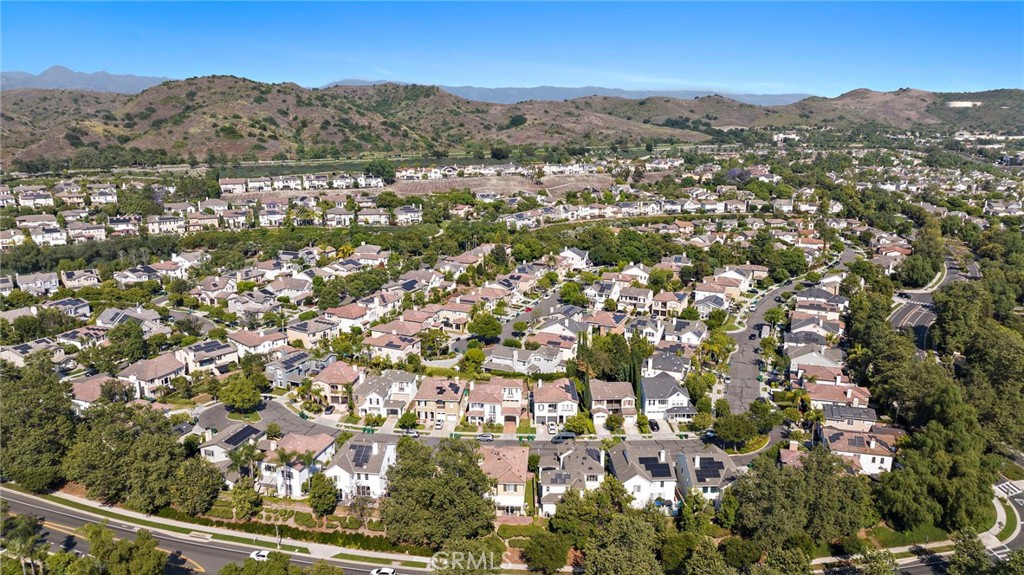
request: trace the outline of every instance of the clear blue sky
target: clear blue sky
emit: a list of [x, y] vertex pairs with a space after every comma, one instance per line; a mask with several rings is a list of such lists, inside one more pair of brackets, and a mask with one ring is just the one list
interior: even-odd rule
[[939, 91], [968, 91], [1006, 87], [1024, 87], [1024, 2], [974, 3], [810, 3], [513, 3], [189, 3], [28, 3], [4, 1], [2, 6], [0, 68], [37, 73], [56, 63], [81, 71], [99, 71], [180, 78], [225, 73], [268, 82], [292, 81], [309, 87], [349, 78], [479, 86], [592, 85], [623, 88], [696, 89], [766, 93], [796, 92], [832, 96], [859, 87], [883, 90], [910, 87]]

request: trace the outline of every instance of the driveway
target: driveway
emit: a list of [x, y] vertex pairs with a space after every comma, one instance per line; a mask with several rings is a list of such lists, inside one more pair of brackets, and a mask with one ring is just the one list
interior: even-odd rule
[[532, 308], [531, 312], [523, 311], [504, 323], [501, 336], [502, 340], [514, 337], [513, 324], [521, 320], [531, 326], [536, 319], [540, 319], [549, 315], [554, 308], [560, 306], [557, 287], [552, 289], [549, 295], [532, 305], [528, 304], [525, 306]]
[[[270, 402], [265, 402], [259, 412], [263, 420], [252, 425], [264, 431], [269, 423], [277, 423], [280, 427], [283, 434], [293, 433], [308, 434], [326, 433], [332, 436], [338, 436], [340, 429], [317, 424], [310, 420], [303, 420], [278, 400]], [[199, 426], [205, 428], [214, 428], [219, 431], [236, 422], [227, 418], [227, 408], [219, 403], [204, 410], [199, 417]]]

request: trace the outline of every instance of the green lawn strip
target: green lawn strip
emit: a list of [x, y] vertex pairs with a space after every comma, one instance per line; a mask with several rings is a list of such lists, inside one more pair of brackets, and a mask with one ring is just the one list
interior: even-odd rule
[[1001, 473], [1003, 476], [1012, 481], [1024, 480], [1024, 468], [1012, 461], [1008, 459], [1003, 462]]
[[939, 527], [932, 525], [925, 525], [906, 532], [899, 532], [881, 524], [868, 531], [868, 536], [876, 540], [881, 548], [889, 548], [943, 541], [949, 540], [950, 535]]
[[[924, 554], [936, 554], [954, 551], [954, 545], [947, 545], [945, 546], [929, 548]], [[895, 553], [894, 558], [898, 560], [908, 558], [921, 556], [923, 552], [905, 551], [906, 552]]]
[[[5, 488], [24, 493], [33, 495], [61, 505], [104, 517], [128, 523], [176, 533], [187, 534], [194, 532], [198, 532], [211, 535], [213, 539], [271, 548], [276, 548], [276, 544], [250, 538], [213, 533], [157, 522], [136, 518], [91, 506], [50, 494], [34, 494], [18, 486], [7, 484]], [[280, 549], [309, 554], [308, 548], [282, 544]]]
[[248, 414], [243, 414], [239, 413], [229, 412], [226, 417], [230, 420], [237, 421], [242, 421], [250, 423], [258, 422], [262, 420], [262, 418], [259, 413], [255, 412]]
[[1009, 538], [1013, 533], [1019, 520], [1014, 509], [1010, 504], [1000, 498], [999, 500], [1006, 514], [1006, 518], [1004, 526], [996, 536], [999, 541], [1003, 541]]
[[[394, 562], [386, 558], [367, 556], [344, 552], [342, 552], [333, 556], [334, 559], [355, 561], [367, 563], [386, 565], [392, 565]], [[403, 560], [398, 562], [400, 566], [415, 568], [426, 568], [428, 564], [424, 562]]]
[[285, 395], [291, 390], [283, 388], [276, 387], [272, 389], [270, 393], [275, 396], [279, 397]]

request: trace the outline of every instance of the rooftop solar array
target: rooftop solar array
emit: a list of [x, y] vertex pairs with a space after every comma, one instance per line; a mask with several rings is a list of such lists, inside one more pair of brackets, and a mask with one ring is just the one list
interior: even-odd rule
[[849, 445], [855, 447], [865, 447], [865, 442], [863, 436], [854, 436], [849, 439]]
[[225, 439], [225, 444], [235, 447], [262, 433], [257, 428], [247, 425], [234, 434], [233, 434]]
[[659, 462], [658, 457], [640, 457], [638, 461], [647, 471], [651, 477], [655, 479], [666, 478], [672, 478], [671, 469], [668, 463]]
[[368, 463], [372, 455], [372, 446], [363, 444], [355, 444], [351, 446], [353, 453], [352, 457], [354, 466], [357, 468], [362, 468]]
[[705, 482], [711, 479], [720, 479], [725, 468], [724, 463], [713, 458], [700, 457], [700, 468], [694, 469], [694, 473], [698, 482]]

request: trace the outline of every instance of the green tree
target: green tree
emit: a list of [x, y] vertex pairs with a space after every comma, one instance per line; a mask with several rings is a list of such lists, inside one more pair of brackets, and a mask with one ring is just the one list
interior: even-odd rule
[[425, 358], [434, 358], [449, 352], [449, 338], [442, 329], [429, 329], [420, 333], [422, 353]]
[[697, 544], [685, 566], [684, 571], [685, 575], [736, 575], [736, 570], [728, 565], [718, 552], [713, 542], [709, 539], [703, 538]]
[[493, 528], [495, 509], [488, 497], [493, 483], [479, 467], [475, 443], [463, 440], [444, 439], [434, 448], [404, 436], [399, 440], [397, 461], [389, 471], [388, 495], [381, 504], [381, 518], [387, 529], [387, 536], [394, 542], [417, 544], [440, 548], [447, 539], [466, 539], [489, 533]]
[[332, 480], [322, 473], [317, 473], [312, 476], [309, 481], [309, 490], [310, 505], [316, 515], [322, 518], [334, 513], [337, 503], [337, 490]]
[[657, 559], [655, 551], [660, 547], [656, 532], [651, 525], [635, 515], [617, 515], [597, 532], [585, 549], [585, 559], [584, 574], [589, 575], [660, 575], [664, 572]]
[[513, 331], [518, 334], [525, 334], [528, 328], [527, 322], [523, 321], [517, 321], [513, 323]]
[[486, 312], [482, 312], [477, 314], [467, 326], [468, 332], [483, 340], [490, 340], [500, 337], [502, 330], [502, 325], [494, 316]]
[[786, 309], [780, 306], [775, 306], [765, 311], [764, 316], [765, 322], [773, 326], [781, 324], [785, 321], [787, 314]]
[[124, 501], [128, 506], [148, 514], [168, 505], [171, 501], [171, 487], [172, 479], [183, 457], [182, 448], [171, 434], [157, 433], [140, 435], [132, 444], [127, 476], [127, 496]]
[[757, 425], [747, 414], [726, 414], [728, 415], [718, 417], [714, 425], [714, 430], [717, 435], [726, 442], [734, 446], [740, 444], [744, 444], [755, 436], [758, 431]]
[[562, 303], [584, 307], [589, 306], [589, 301], [583, 292], [579, 284], [575, 282], [566, 282], [560, 289], [559, 298]]
[[966, 347], [977, 326], [981, 324], [983, 320], [991, 315], [991, 297], [983, 285], [975, 282], [950, 282], [932, 294], [936, 310], [936, 321], [931, 330], [931, 336], [940, 351], [945, 353], [962, 352]]
[[530, 538], [523, 550], [523, 556], [530, 570], [546, 575], [553, 575], [562, 569], [567, 564], [567, 555], [569, 548], [569, 541], [563, 536], [548, 532], [544, 532]]
[[148, 530], [139, 530], [134, 541], [124, 538], [115, 540], [114, 533], [104, 523], [100, 524], [88, 524], [81, 529], [90, 543], [90, 555], [96, 558], [103, 568], [103, 572], [112, 575], [162, 575], [166, 567], [168, 558], [167, 554], [157, 548], [158, 542]]
[[218, 395], [220, 400], [230, 409], [234, 411], [245, 412], [252, 412], [258, 407], [261, 401], [261, 395], [258, 386], [249, 379], [240, 374], [236, 374], [230, 378], [226, 384], [220, 390]]
[[889, 550], [882, 550], [874, 551], [868, 550], [855, 560], [860, 575], [891, 575], [897, 570], [897, 564], [894, 556]]
[[417, 426], [418, 420], [415, 412], [407, 411], [402, 414], [399, 418], [397, 425], [400, 429], [413, 429]]
[[729, 566], [738, 569], [745, 569], [760, 561], [761, 555], [761, 548], [754, 542], [749, 540], [736, 537], [731, 537], [723, 540], [719, 545], [718, 549]]
[[811, 575], [812, 571], [809, 558], [802, 549], [773, 549], [768, 552], [764, 563], [753, 566], [750, 571], [751, 575]]
[[580, 413], [567, 418], [563, 426], [566, 431], [574, 433], [578, 435], [584, 435], [590, 432], [590, 423], [589, 418], [584, 414]]
[[171, 498], [174, 505], [184, 512], [193, 516], [200, 515], [209, 510], [216, 499], [224, 483], [221, 473], [214, 465], [202, 458], [193, 458], [182, 461], [175, 473], [171, 489]]
[[0, 444], [0, 475], [32, 491], [42, 491], [55, 485], [63, 478], [61, 463], [73, 441], [75, 424], [70, 395], [70, 385], [59, 380], [48, 352], [38, 352], [26, 358], [26, 365], [19, 372], [5, 362], [0, 379]]
[[107, 349], [114, 350], [119, 359], [132, 363], [147, 357], [149, 353], [148, 346], [141, 325], [135, 322], [129, 321], [117, 325], [108, 332], [107, 337], [110, 344]]
[[381, 178], [388, 184], [394, 183], [396, 178], [396, 171], [394, 165], [389, 161], [385, 159], [375, 159], [367, 163], [364, 167], [365, 174]]
[[949, 562], [948, 573], [952, 575], [982, 575], [988, 572], [992, 567], [986, 548], [976, 536], [970, 533], [961, 531], [954, 535], [955, 547]]
[[262, 498], [255, 489], [254, 481], [251, 477], [245, 476], [240, 479], [235, 485], [231, 492], [231, 496], [234, 514], [237, 519], [248, 519], [254, 516], [258, 512], [262, 505]]
[[272, 422], [267, 425], [266, 429], [266, 433], [267, 439], [275, 440], [282, 438], [282, 430], [279, 424]]

